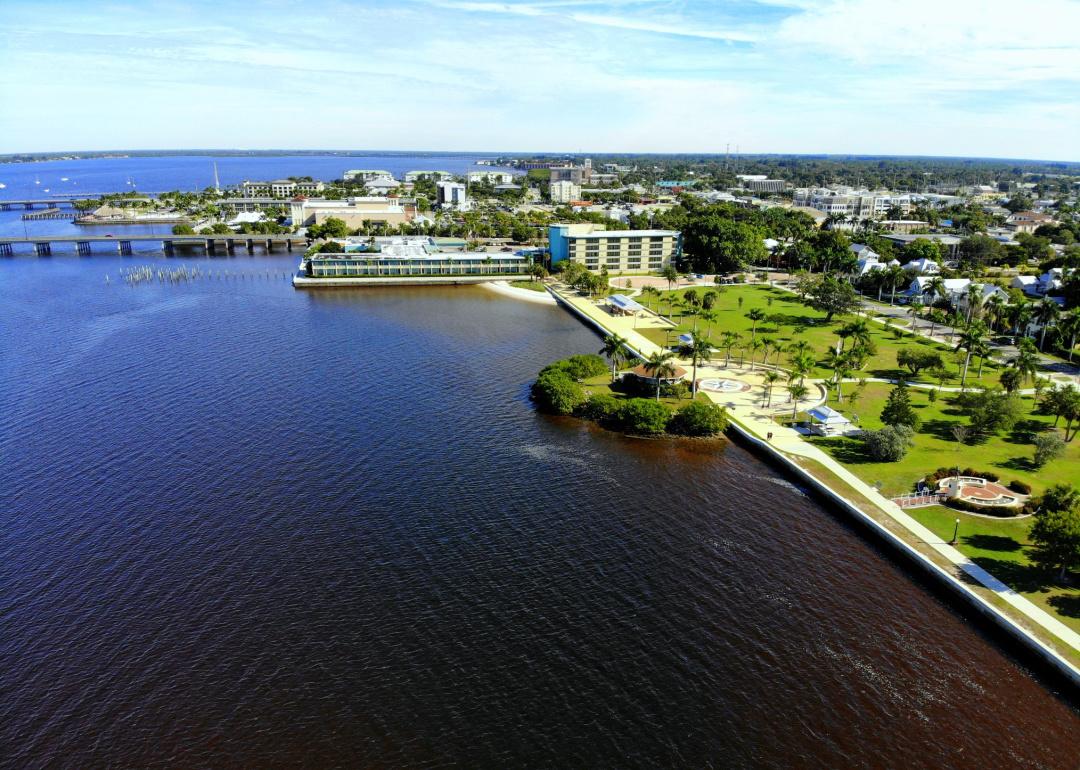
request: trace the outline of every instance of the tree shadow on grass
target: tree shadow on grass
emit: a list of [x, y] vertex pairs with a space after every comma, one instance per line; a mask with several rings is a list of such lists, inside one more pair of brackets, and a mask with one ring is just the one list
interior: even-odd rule
[[973, 562], [1015, 590], [1026, 592], [1047, 592], [1052, 586], [1052, 576], [1045, 570], [1037, 566], [1021, 564], [1016, 562], [988, 557], [972, 557]]
[[923, 422], [919, 432], [928, 433], [941, 440], [956, 443], [956, 438], [952, 431], [953, 426], [964, 423], [958, 421], [954, 421], [938, 419], [928, 420]]
[[1045, 429], [1045, 424], [1040, 421], [1031, 419], [1027, 419], [1018, 421], [1009, 434], [1002, 439], [1008, 443], [1024, 445], [1033, 443], [1036, 435]]
[[983, 550], [1010, 552], [1014, 552], [1018, 551], [1024, 546], [1015, 539], [1007, 536], [978, 534], [962, 537], [962, 539], [966, 545]]
[[813, 442], [843, 464], [863, 464], [873, 462], [866, 452], [861, 441], [852, 438], [840, 437], [817, 438]]
[[778, 326], [801, 326], [806, 327], [827, 326], [833, 323], [832, 321], [826, 321], [824, 317], [817, 318], [805, 315], [801, 315], [778, 313], [769, 313], [765, 320], [769, 323]]
[[994, 464], [999, 467], [1017, 471], [1031, 472], [1037, 470], [1036, 466], [1030, 458], [1022, 457], [1012, 457], [1005, 461]]
[[1054, 596], [1047, 599], [1047, 604], [1060, 614], [1067, 617], [1080, 618], [1080, 594]]

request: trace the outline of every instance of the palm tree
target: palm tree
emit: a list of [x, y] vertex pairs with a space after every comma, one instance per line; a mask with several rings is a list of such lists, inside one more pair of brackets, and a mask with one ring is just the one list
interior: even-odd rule
[[1014, 305], [1011, 313], [1013, 325], [1013, 334], [1017, 335], [1022, 333], [1026, 333], [1027, 328], [1034, 314], [1034, 308], [1031, 302], [1021, 301]]
[[800, 383], [789, 385], [788, 389], [789, 393], [789, 400], [793, 405], [793, 411], [792, 415], [793, 421], [797, 416], [799, 401], [805, 397], [809, 391], [808, 387]]
[[756, 338], [756, 326], [759, 321], [765, 320], [766, 314], [759, 308], [753, 308], [746, 314], [746, 318], [752, 321], [752, 336], [751, 345]]
[[1046, 297], [1036, 305], [1034, 313], [1034, 320], [1038, 322], [1042, 327], [1040, 333], [1039, 349], [1043, 351], [1044, 347], [1046, 333], [1049, 327], [1059, 316], [1061, 311], [1059, 306], [1053, 299]]
[[894, 265], [884, 270], [884, 282], [889, 285], [891, 293], [890, 304], [895, 306], [896, 290], [907, 274], [899, 265]]
[[931, 322], [930, 338], [932, 338], [937, 325], [943, 324], [945, 321], [945, 315], [939, 310], [932, 308], [927, 316]]
[[965, 349], [966, 353], [961, 380], [961, 389], [965, 389], [966, 379], [971, 359], [975, 351], [985, 344], [986, 334], [986, 326], [980, 321], [974, 321], [967, 326], [961, 335], [955, 350]]
[[673, 284], [677, 283], [679, 276], [678, 271], [674, 265], [669, 264], [661, 270], [660, 275], [668, 282], [669, 292], [671, 289]]
[[946, 285], [944, 279], [940, 276], [933, 276], [923, 287], [923, 295], [930, 294], [930, 299], [929, 303], [931, 307], [940, 299], [945, 299], [947, 292]]
[[771, 397], [773, 388], [776, 382], [781, 379], [780, 374], [774, 370], [768, 370], [763, 374], [764, 388], [764, 396], [766, 397], [767, 401], [765, 408], [771, 407]]
[[1036, 376], [1038, 368], [1038, 358], [1034, 342], [1029, 338], [1022, 338], [1018, 346], [1018, 354], [1009, 363], [1020, 372], [1025, 382], [1029, 379], [1033, 379]]
[[697, 368], [700, 361], [708, 360], [711, 354], [711, 347], [707, 340], [693, 336], [691, 343], [680, 346], [679, 352], [682, 356], [690, 358], [692, 362], [692, 377], [691, 390], [692, 398], [697, 394]]
[[1075, 309], [1065, 313], [1059, 321], [1057, 327], [1061, 334], [1063, 339], [1069, 339], [1068, 350], [1068, 361], [1072, 363], [1074, 350], [1077, 337], [1080, 336], [1080, 309]]
[[864, 319], [856, 319], [845, 325], [844, 329], [847, 338], [851, 339], [853, 348], [860, 345], [868, 346], [871, 340], [869, 323]]
[[1001, 294], [995, 293], [986, 300], [985, 306], [988, 312], [988, 317], [990, 320], [989, 328], [993, 329], [999, 324], [1007, 303]]
[[617, 367], [626, 361], [628, 357], [626, 348], [627, 340], [617, 334], [611, 334], [604, 338], [604, 346], [599, 352], [608, 357], [612, 365], [611, 381], [614, 382], [616, 378]]
[[717, 319], [717, 313], [712, 310], [702, 310], [699, 314], [702, 319], [708, 324], [707, 338], [711, 339], [712, 325]]
[[918, 314], [923, 308], [922, 302], [917, 297], [911, 300], [909, 311], [912, 317], [912, 322], [911, 329], [913, 333], [917, 331], [917, 326]]
[[644, 369], [652, 374], [656, 381], [656, 400], [659, 401], [661, 384], [661, 379], [674, 377], [676, 370], [673, 361], [674, 356], [671, 352], [665, 351], [659, 351], [650, 355], [644, 364]]
[[760, 340], [752, 339], [749, 346], [751, 351], [751, 371], [754, 371], [755, 361], [757, 351], [767, 346], [764, 340]]
[[731, 349], [737, 345], [741, 335], [731, 331], [726, 331], [722, 333], [720, 346], [725, 350], [725, 368], [730, 367]]
[[969, 325], [975, 316], [977, 310], [980, 310], [983, 297], [983, 286], [973, 282], [968, 284], [965, 293], [965, 301], [967, 306], [966, 320]]
[[842, 403], [843, 397], [841, 384], [843, 380], [853, 374], [848, 355], [838, 354], [830, 350], [823, 365], [833, 370], [833, 382], [836, 388], [837, 398], [837, 403]]

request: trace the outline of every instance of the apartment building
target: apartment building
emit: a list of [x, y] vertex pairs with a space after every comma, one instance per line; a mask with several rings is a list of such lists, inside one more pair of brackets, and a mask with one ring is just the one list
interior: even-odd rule
[[605, 268], [611, 273], [657, 271], [677, 260], [682, 254], [681, 232], [670, 230], [606, 230], [603, 225], [589, 223], [552, 225], [549, 229], [549, 248], [552, 265], [564, 260], [576, 262], [593, 271]]
[[566, 204], [581, 199], [581, 186], [565, 179], [550, 183], [549, 191], [551, 202], [555, 204]]
[[493, 185], [513, 184], [514, 180], [514, 176], [511, 172], [497, 171], [471, 171], [467, 176], [469, 184], [489, 182]]
[[320, 192], [326, 188], [322, 181], [296, 181], [288, 179], [279, 179], [270, 181], [245, 181], [241, 183], [241, 190], [243, 197], [248, 199], [257, 198], [274, 198], [281, 199], [290, 198], [296, 195], [308, 195]]
[[467, 201], [466, 185], [462, 183], [450, 181], [441, 181], [436, 183], [437, 202], [440, 206], [447, 207], [462, 207]]

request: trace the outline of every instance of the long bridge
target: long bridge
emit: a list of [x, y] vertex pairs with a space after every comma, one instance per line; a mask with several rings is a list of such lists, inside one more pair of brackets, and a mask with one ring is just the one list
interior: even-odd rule
[[162, 251], [167, 255], [173, 255], [177, 248], [189, 248], [202, 249], [208, 254], [233, 254], [238, 247], [252, 254], [258, 247], [268, 253], [283, 247], [290, 252], [295, 248], [306, 249], [308, 243], [306, 237], [293, 234], [269, 235], [224, 234], [219, 235], [160, 235], [144, 234], [119, 236], [95, 235], [0, 237], [0, 256], [14, 256], [16, 245], [31, 245], [36, 256], [52, 256], [53, 246], [75, 244], [75, 253], [81, 256], [91, 256], [94, 245], [107, 244], [122, 255], [129, 255], [133, 253], [132, 243], [160, 243]]
[[61, 198], [50, 198], [47, 199], [5, 200], [0, 200], [0, 211], [6, 211], [17, 209], [31, 210], [38, 207], [49, 208], [60, 208], [65, 207], [75, 209], [74, 200], [70, 200]]

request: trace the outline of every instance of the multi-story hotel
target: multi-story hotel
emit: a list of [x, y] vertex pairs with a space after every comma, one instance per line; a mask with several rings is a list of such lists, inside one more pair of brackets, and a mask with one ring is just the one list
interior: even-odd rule
[[593, 271], [598, 271], [603, 267], [612, 273], [657, 271], [672, 263], [680, 257], [682, 252], [681, 232], [670, 230], [605, 230], [603, 225], [586, 223], [552, 225], [549, 230], [549, 247], [552, 265], [564, 260], [576, 262]]
[[807, 206], [818, 210], [826, 214], [841, 215], [857, 219], [884, 219], [890, 209], [899, 209], [902, 215], [907, 215], [912, 209], [912, 195], [879, 191], [855, 190], [849, 187], [838, 187], [834, 189], [820, 188], [802, 188], [795, 190], [793, 203], [797, 206]]

